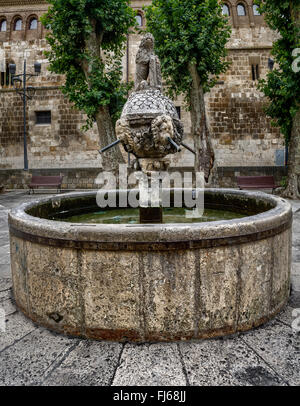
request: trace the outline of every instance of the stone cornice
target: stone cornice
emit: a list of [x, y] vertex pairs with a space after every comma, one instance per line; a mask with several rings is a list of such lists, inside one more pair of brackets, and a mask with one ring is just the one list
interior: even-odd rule
[[17, 6], [32, 5], [47, 4], [47, 1], [45, 0], [0, 0], [0, 7], [7, 6]]

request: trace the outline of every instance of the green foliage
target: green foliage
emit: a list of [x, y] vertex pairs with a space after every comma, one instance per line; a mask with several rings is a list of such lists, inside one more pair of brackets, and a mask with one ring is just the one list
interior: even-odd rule
[[[134, 11], [129, 7], [128, 0], [48, 0], [51, 5], [48, 11], [41, 19], [44, 26], [50, 30], [47, 39], [51, 49], [45, 53], [50, 63], [50, 71], [66, 75], [66, 83], [62, 90], [75, 105], [80, 110], [84, 111], [88, 115], [87, 127], [93, 123], [96, 114], [101, 106], [108, 106], [110, 114], [115, 121], [126, 99], [128, 91], [132, 84], [121, 83], [122, 75], [122, 68], [121, 59], [129, 28], [136, 25]], [[86, 45], [90, 38], [97, 38], [98, 46], [102, 50]], [[84, 74], [83, 65], [88, 63], [89, 67], [88, 77]]]
[[231, 30], [226, 17], [222, 15], [219, 0], [153, 0], [150, 6], [146, 7], [147, 29], [154, 35], [156, 52], [161, 60], [162, 72], [169, 90], [169, 94], [172, 98], [180, 94], [184, 94], [188, 105], [189, 103], [189, 96], [192, 80], [188, 70], [189, 62], [195, 63], [203, 88], [205, 92], [215, 85], [218, 75], [226, 71], [229, 64], [224, 59], [226, 55], [225, 45], [230, 36]]
[[280, 181], [280, 186], [284, 188], [284, 190], [287, 186], [288, 182], [288, 178], [287, 176], [283, 176], [281, 180]]
[[300, 47], [299, 25], [295, 24], [293, 17], [292, 11], [300, 6], [300, 0], [287, 1], [279, 0], [256, 0], [255, 2], [260, 8], [261, 13], [264, 13], [264, 17], [270, 28], [279, 32], [280, 37], [274, 44], [272, 50], [272, 55], [275, 61], [279, 65], [274, 70], [268, 73], [266, 80], [261, 80], [259, 84], [259, 89], [269, 98], [270, 102], [264, 111], [273, 119], [272, 124], [280, 127], [282, 133], [284, 134], [287, 145], [290, 139], [294, 117], [299, 108], [300, 98], [300, 73], [293, 72], [292, 65], [295, 59], [293, 55], [293, 50]]

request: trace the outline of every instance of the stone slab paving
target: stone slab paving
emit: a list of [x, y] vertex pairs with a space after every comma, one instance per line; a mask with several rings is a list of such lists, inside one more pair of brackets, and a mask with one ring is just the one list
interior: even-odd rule
[[265, 327], [249, 333], [240, 338], [250, 348], [283, 380], [288, 384], [300, 386], [300, 357], [299, 336], [288, 330], [291, 324], [286, 324], [277, 319], [269, 323]]
[[187, 382], [184, 367], [179, 349], [178, 344], [174, 343], [157, 343], [153, 344], [146, 344], [140, 345], [126, 344], [121, 356], [119, 365], [113, 381], [113, 386], [185, 386]]
[[0, 332], [0, 386], [24, 385], [31, 386], [198, 386], [300, 386], [300, 335], [291, 327], [295, 320], [295, 309], [300, 309], [300, 201], [292, 201], [294, 215], [293, 234], [293, 254], [292, 291], [288, 306], [272, 321], [252, 331], [230, 337], [184, 343], [122, 344], [79, 339], [59, 335], [36, 325], [16, 309], [12, 296], [9, 257], [9, 239], [7, 221], [7, 215], [10, 209], [25, 201], [29, 201], [46, 195], [31, 196], [22, 192], [13, 192], [0, 195], [0, 309], [4, 309], [6, 332]]
[[204, 386], [202, 385], [225, 386], [242, 386], [256, 385], [271, 386], [286, 385], [286, 382], [254, 351], [245, 342], [241, 337], [231, 337], [224, 339], [204, 340], [204, 342], [180, 344], [180, 348], [185, 362], [188, 378], [191, 385]]
[[44, 379], [43, 384], [49, 386], [107, 386], [111, 385], [115, 372], [119, 364], [119, 360], [123, 346], [117, 343], [101, 343], [89, 340], [79, 340], [75, 343], [75, 347], [62, 361], [58, 359], [52, 369], [56, 373], [48, 373], [48, 376]]

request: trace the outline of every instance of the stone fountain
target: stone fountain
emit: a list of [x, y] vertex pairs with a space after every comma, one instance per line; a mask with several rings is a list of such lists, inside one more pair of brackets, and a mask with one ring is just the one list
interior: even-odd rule
[[[19, 309], [36, 323], [65, 334], [96, 339], [139, 342], [187, 340], [220, 336], [247, 330], [260, 325], [276, 315], [287, 303], [290, 285], [292, 212], [289, 203], [278, 197], [261, 193], [224, 189], [205, 189], [205, 208], [238, 212], [240, 216], [225, 220], [164, 223], [161, 204], [146, 213], [141, 207], [140, 222], [123, 224], [72, 222], [64, 219], [77, 214], [99, 212], [97, 197], [106, 191], [96, 191], [68, 194], [42, 199], [21, 205], [9, 214], [12, 271], [14, 296]], [[149, 177], [153, 171], [165, 170], [168, 164], [167, 155], [178, 151], [183, 145], [183, 128], [173, 103], [162, 93], [159, 61], [153, 50], [153, 38], [148, 33], [142, 41], [137, 57], [136, 87], [124, 107], [122, 115], [116, 126], [118, 140], [128, 152], [136, 157], [136, 167]], [[116, 190], [118, 197], [129, 192]], [[171, 198], [170, 209], [174, 203]]]
[[[116, 134], [119, 142], [121, 142], [126, 152], [134, 155], [136, 159], [135, 164], [136, 169], [141, 169], [147, 176], [145, 187], [147, 188], [150, 184], [151, 175], [155, 172], [166, 171], [170, 163], [166, 156], [180, 151], [182, 145], [189, 149], [189, 147], [182, 143], [184, 132], [183, 126], [179, 118], [177, 111], [173, 102], [162, 93], [162, 80], [160, 62], [154, 51], [154, 39], [151, 33], [146, 33], [141, 42], [136, 59], [136, 69], [135, 90], [130, 96], [122, 111], [121, 117], [116, 124]], [[162, 223], [162, 208], [159, 204], [157, 208], [140, 207], [140, 223]], [[108, 148], [116, 146], [116, 141], [109, 146], [104, 148], [99, 152], [105, 152]]]

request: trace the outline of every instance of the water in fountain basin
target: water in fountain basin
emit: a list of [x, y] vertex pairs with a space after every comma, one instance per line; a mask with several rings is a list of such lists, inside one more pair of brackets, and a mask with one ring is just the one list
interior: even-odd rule
[[[130, 208], [124, 209], [117, 209], [103, 210], [99, 210], [83, 214], [71, 216], [66, 215], [64, 218], [57, 218], [57, 220], [75, 223], [98, 224], [139, 224], [139, 209]], [[176, 223], [181, 223], [208, 222], [222, 220], [228, 220], [236, 218], [241, 218], [247, 215], [230, 211], [210, 209], [205, 209], [204, 213], [202, 217], [196, 217], [192, 218], [186, 217], [186, 211], [191, 211], [184, 208], [163, 208], [163, 223], [169, 224]]]

